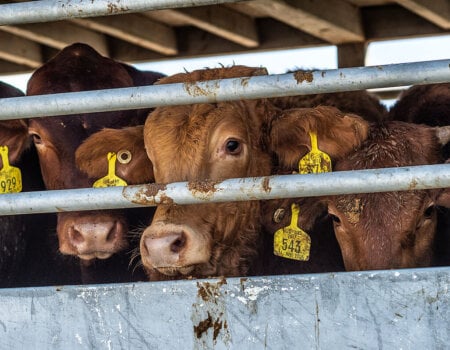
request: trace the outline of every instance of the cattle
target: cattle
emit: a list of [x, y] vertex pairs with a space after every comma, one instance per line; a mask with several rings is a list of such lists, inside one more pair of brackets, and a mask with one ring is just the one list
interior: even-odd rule
[[[114, 128], [142, 124], [149, 110], [120, 111], [37, 118], [29, 119], [26, 128], [33, 141], [38, 153], [41, 171], [46, 188], [51, 190], [81, 188], [91, 187], [96, 179], [89, 178], [75, 167], [75, 151], [84, 139], [105, 127]], [[115, 267], [111, 277], [102, 274], [103, 272], [98, 273], [99, 282], [108, 281], [116, 281], [116, 277], [121, 274], [117, 266], [124, 265], [123, 279], [128, 280], [128, 267], [129, 257], [117, 253], [126, 251], [131, 243], [128, 236], [129, 227], [135, 224], [132, 220], [136, 220], [140, 223], [141, 217], [139, 212], [119, 210], [101, 211], [66, 212], [57, 214], [57, 232], [59, 244], [59, 250], [62, 254], [80, 257], [82, 271], [91, 274], [90, 266], [99, 265], [103, 266], [105, 262], [96, 261], [107, 259]], [[151, 84], [163, 75], [153, 72], [140, 72], [132, 67], [100, 55], [88, 45], [77, 43], [65, 48], [33, 73], [27, 85], [27, 95], [31, 96], [69, 92], [128, 87]], [[103, 157], [107, 163], [107, 152]], [[104, 270], [113, 270], [107, 266]], [[119, 260], [118, 265], [113, 262]], [[123, 280], [119, 276], [118, 281]]]
[[[53, 221], [54, 214], [35, 214], [33, 215], [13, 215], [0, 217], [0, 288], [9, 287], [28, 286], [42, 284], [50, 284], [58, 282], [67, 283], [76, 283], [80, 280], [73, 274], [71, 268], [51, 253], [52, 249], [51, 242], [47, 239], [49, 226]], [[24, 126], [24, 122], [20, 120], [2, 120], [0, 124], [0, 147], [8, 146], [8, 158], [10, 165], [19, 169], [22, 183], [22, 192], [45, 190], [40, 171], [38, 158], [35, 147], [29, 141], [26, 136], [27, 132]], [[0, 97], [5, 98], [25, 96], [23, 92], [5, 83], [0, 82]], [[18, 182], [15, 174], [14, 178], [2, 178], [2, 192], [10, 192], [6, 189], [8, 180]], [[0, 158], [0, 168], [4, 170], [3, 162]], [[64, 275], [60, 270], [64, 265]]]
[[[360, 194], [329, 196], [326, 200], [328, 212], [332, 217], [336, 236], [342, 251], [346, 270], [364, 270], [423, 267], [432, 265], [432, 248], [435, 234], [437, 205], [449, 206], [448, 190], [421, 190]], [[448, 131], [422, 125], [393, 121], [378, 124], [372, 124], [367, 138], [358, 149], [335, 163], [335, 170], [340, 171], [436, 164], [443, 163], [441, 147], [448, 142]]]
[[[360, 117], [342, 114], [334, 107], [324, 107], [292, 110], [290, 114], [284, 114], [266, 99], [189, 105], [156, 108], [147, 118], [142, 135], [148, 159], [140, 168], [153, 167], [153, 178], [142, 178], [140, 182], [168, 183], [188, 180], [192, 191], [202, 191], [200, 180], [218, 181], [229, 178], [271, 175], [273, 166], [274, 146], [285, 160], [292, 161], [301, 152], [307, 152], [309, 143], [308, 130], [313, 129], [324, 135], [319, 143], [327, 151], [336, 148], [345, 153], [357, 146], [367, 124]], [[219, 275], [232, 276], [244, 275], [259, 268], [250, 269], [258, 255], [262, 238], [259, 201], [224, 203], [208, 203], [182, 206], [176, 205], [159, 205], [151, 223], [142, 233], [140, 248], [142, 262], [151, 280], [215, 276]], [[162, 79], [157, 84], [181, 82], [192, 88], [196, 82], [204, 80], [266, 74], [265, 69], [240, 66], [235, 66], [227, 68], [208, 69], [184, 73]], [[77, 165], [91, 176], [95, 175], [94, 169], [87, 166], [95, 161], [88, 151], [102, 140], [104, 130], [86, 141], [77, 152]], [[284, 138], [270, 138], [270, 130], [276, 129], [288, 131]], [[300, 140], [305, 143], [301, 150], [292, 150], [288, 140]], [[328, 136], [341, 128], [344, 132], [339, 142]], [[123, 143], [131, 142], [133, 138], [125, 136], [130, 130], [124, 129]]]
[[[262, 259], [264, 266], [253, 273], [258, 274], [280, 274], [330, 272], [341, 271], [345, 269], [340, 248], [336, 239], [331, 218], [326, 212], [326, 208], [319, 198], [293, 198], [278, 200], [264, 201], [261, 206], [262, 210], [261, 218], [262, 222], [262, 230], [265, 235]], [[308, 108], [320, 106], [334, 106], [344, 113], [352, 113], [358, 115], [368, 122], [381, 122], [387, 118], [387, 110], [377, 97], [366, 91], [353, 91], [347, 92], [331, 93], [272, 98], [268, 99], [275, 105], [284, 110], [295, 108]], [[295, 260], [277, 256], [273, 254], [274, 248], [274, 233], [288, 226], [292, 218], [291, 207], [295, 202], [300, 209], [297, 225], [309, 235], [311, 239], [310, 253], [307, 260]], [[301, 142], [297, 143], [294, 138], [288, 142], [298, 152], [295, 160], [287, 164], [277, 158], [281, 154], [275, 155], [275, 165], [274, 174], [289, 174], [299, 172], [298, 165], [300, 158], [305, 155], [306, 150]], [[332, 165], [338, 160], [346, 156], [346, 152], [341, 148], [338, 153], [329, 153]], [[271, 132], [271, 139], [282, 139], [287, 132], [274, 127]], [[358, 133], [360, 137], [355, 145], [360, 144], [366, 136], [362, 131], [368, 129], [368, 125]], [[338, 140], [341, 130], [337, 131], [334, 137]], [[319, 134], [317, 140], [320, 144], [323, 136]], [[296, 74], [304, 71], [292, 72]]]
[[[430, 84], [413, 86], [403, 92], [397, 101], [389, 111], [389, 119], [402, 121], [419, 124], [425, 124], [431, 126], [443, 126], [450, 125], [450, 83], [443, 83], [439, 84]], [[436, 207], [438, 219], [434, 249], [433, 265], [440, 266], [446, 266], [450, 265], [450, 210], [443, 207]], [[450, 159], [450, 144], [446, 144], [443, 149], [444, 159]]]

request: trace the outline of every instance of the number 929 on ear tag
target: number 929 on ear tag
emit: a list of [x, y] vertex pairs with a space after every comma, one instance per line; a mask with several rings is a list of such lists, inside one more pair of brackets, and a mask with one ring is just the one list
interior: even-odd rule
[[22, 178], [20, 169], [9, 164], [8, 151], [8, 146], [0, 146], [0, 155], [3, 163], [3, 167], [0, 171], [0, 194], [9, 193], [16, 193], [22, 191]]

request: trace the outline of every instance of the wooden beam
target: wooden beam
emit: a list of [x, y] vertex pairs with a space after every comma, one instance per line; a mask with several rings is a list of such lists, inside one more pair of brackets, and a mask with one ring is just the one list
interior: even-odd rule
[[91, 46], [102, 54], [108, 56], [109, 54], [105, 37], [104, 35], [94, 31], [86, 29], [75, 24], [61, 21], [62, 22], [56, 22], [28, 24], [13, 26], [0, 26], [0, 30], [40, 43], [60, 50], [69, 45], [76, 42], [82, 42]]
[[42, 58], [41, 52], [39, 44], [5, 32], [0, 32], [0, 43], [8, 43], [0, 46], [0, 59], [1, 59], [20, 65], [26, 66], [34, 69], [38, 67], [43, 63]]
[[338, 62], [338, 67], [340, 68], [357, 67], [365, 65], [365, 57], [366, 53], [367, 45], [366, 43], [352, 43], [348, 44], [337, 45]]
[[[281, 49], [291, 49], [305, 47], [314, 47], [326, 45], [327, 43], [312, 36], [301, 32], [291, 27], [272, 19], [257, 19], [259, 31], [260, 45], [256, 48], [247, 48], [214, 35], [194, 27], [181, 27], [177, 29], [177, 36], [179, 44], [179, 53], [176, 58], [185, 58], [202, 57], [212, 55], [235, 54], [267, 51]], [[123, 61], [130, 62], [137, 62], [161, 60], [163, 57], [152, 52], [129, 44], [129, 43], [115, 39], [110, 41], [113, 58]], [[302, 65], [301, 60], [298, 65]]]
[[23, 74], [32, 72], [31, 68], [26, 66], [13, 63], [8, 61], [2, 60], [0, 58], [0, 81], [2, 80], [2, 76], [5, 75]]
[[125, 14], [127, 15], [99, 17], [91, 19], [72, 19], [73, 22], [90, 29], [98, 31], [148, 49], [167, 55], [176, 55], [178, 52], [176, 42], [175, 33], [173, 29], [163, 24], [151, 20], [139, 14]]
[[342, 0], [331, 0], [327, 1], [313, 0], [306, 1], [298, 0], [257, 0], [240, 4], [258, 12], [264, 11], [266, 16], [274, 18], [302, 31], [333, 44], [338, 44], [364, 41], [364, 36], [362, 28], [359, 8]]
[[422, 17], [438, 26], [444, 29], [450, 29], [450, 1], [446, 0], [395, 0], [395, 2], [409, 10], [419, 16]]
[[[194, 26], [243, 46], [253, 48], [259, 45], [257, 30], [253, 19], [250, 17], [225, 7], [217, 6], [204, 6], [174, 10], [165, 10], [165, 15], [170, 17], [170, 21]], [[150, 16], [154, 15], [150, 11]]]
[[425, 36], [430, 35], [443, 34], [447, 33], [445, 31], [433, 24], [403, 8], [397, 5], [392, 5], [390, 6], [386, 6], [374, 7], [362, 9], [362, 14], [367, 40], [389, 40]]

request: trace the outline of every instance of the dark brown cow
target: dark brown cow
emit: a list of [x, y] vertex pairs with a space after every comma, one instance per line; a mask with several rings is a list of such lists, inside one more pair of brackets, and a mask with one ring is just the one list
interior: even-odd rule
[[[114, 128], [142, 124], [148, 111], [127, 110], [121, 111], [38, 118], [30, 119], [28, 123], [28, 132], [32, 137], [39, 155], [41, 169], [46, 188], [51, 190], [91, 187], [95, 179], [89, 178], [75, 167], [75, 151], [84, 139], [105, 127]], [[60, 51], [57, 55], [35, 71], [28, 82], [27, 95], [36, 95], [113, 88], [130, 87], [145, 84], [150, 84], [163, 75], [152, 72], [141, 72], [131, 67], [100, 55], [89, 46], [82, 44], [73, 44]], [[57, 229], [60, 253], [77, 256], [82, 260], [84, 266], [94, 263], [102, 265], [104, 263], [94, 260], [110, 258], [113, 254], [123, 251], [129, 246], [128, 233], [129, 220], [136, 216], [135, 211], [126, 213], [122, 209], [113, 211], [93, 211], [58, 213]], [[105, 163], [107, 154], [103, 156]]]
[[[308, 131], [314, 129], [325, 134], [321, 141], [321, 147], [326, 150], [338, 147], [345, 153], [358, 145], [356, 134], [365, 128], [365, 123], [357, 116], [345, 116], [334, 108], [302, 109], [292, 111], [291, 115], [283, 114], [265, 99], [158, 108], [148, 116], [143, 135], [147, 154], [153, 165], [154, 178], [141, 180], [163, 183], [209, 179], [215, 181], [231, 178], [270, 175], [273, 167], [271, 147], [276, 147], [285, 159], [292, 160], [302, 151], [307, 151], [309, 143]], [[186, 206], [168, 205], [158, 205], [152, 224], [144, 230], [141, 241], [141, 257], [151, 279], [178, 278], [185, 276], [201, 277], [215, 275], [237, 276], [247, 274], [252, 261], [257, 257], [260, 241], [260, 201], [213, 203]], [[191, 85], [198, 81], [209, 79], [266, 74], [265, 70], [239, 66], [228, 68], [195, 71], [162, 79], [159, 83], [185, 82]], [[85, 170], [84, 164], [93, 164], [88, 151], [93, 147], [91, 140], [98, 142], [102, 137], [101, 131], [95, 140], [91, 138], [78, 150], [78, 164]], [[270, 140], [268, 131], [277, 127], [289, 131], [285, 139]], [[327, 130], [341, 130], [349, 131], [338, 141], [329, 138]], [[295, 139], [305, 143], [303, 150], [291, 150], [289, 144], [282, 142]]]
[[[443, 126], [450, 125], [450, 83], [444, 83], [440, 84], [433, 84], [413, 86], [401, 94], [398, 100], [389, 112], [390, 119], [404, 121], [419, 124], [425, 124], [431, 126]], [[436, 232], [436, 237], [434, 247], [434, 260], [433, 265], [444, 266], [450, 265], [450, 210], [443, 207], [437, 207], [438, 222]], [[450, 143], [443, 148], [444, 158], [450, 159]]]
[[[10, 287], [53, 284], [58, 283], [79, 283], [80, 281], [71, 264], [53, 254], [53, 246], [48, 234], [50, 225], [54, 222], [52, 214], [0, 216], [0, 287]], [[22, 191], [29, 191], [44, 190], [45, 188], [40, 171], [38, 157], [34, 146], [28, 141], [26, 128], [24, 128], [24, 122], [19, 120], [5, 120], [0, 122], [0, 146], [7, 146], [9, 151], [9, 161], [11, 165], [20, 169], [22, 181]], [[25, 95], [21, 91], [7, 84], [0, 82], [0, 98], [19, 97]], [[4, 167], [0, 158], [0, 168]]]
[[[362, 270], [418, 267], [431, 265], [432, 249], [436, 224], [436, 205], [449, 206], [448, 190], [438, 189], [351, 195], [330, 196], [327, 201], [329, 214], [333, 217], [336, 236], [340, 245], [347, 270]], [[437, 164], [443, 162], [441, 146], [448, 142], [448, 136], [434, 128], [401, 122], [388, 122], [372, 125], [367, 139], [361, 147], [335, 164], [336, 171]]]

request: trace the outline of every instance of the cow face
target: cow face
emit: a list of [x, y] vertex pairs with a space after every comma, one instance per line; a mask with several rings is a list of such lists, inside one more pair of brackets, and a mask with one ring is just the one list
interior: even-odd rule
[[[333, 196], [328, 199], [328, 211], [333, 219], [336, 236], [340, 245], [347, 270], [359, 270], [401, 268], [427, 266], [431, 265], [432, 249], [436, 224], [435, 205], [448, 205], [448, 190], [417, 190], [413, 191]], [[432, 164], [441, 162], [441, 152], [435, 129], [419, 125], [408, 124], [400, 122], [393, 122], [385, 125], [372, 126], [368, 140], [359, 149], [336, 164], [336, 171]]]
[[[42, 118], [29, 120], [28, 131], [32, 138], [38, 152], [43, 178], [48, 190], [91, 187], [94, 180], [78, 170], [75, 164], [75, 150], [87, 137], [105, 127], [116, 128], [139, 123], [136, 111], [117, 111], [119, 112], [96, 113]], [[100, 55], [87, 45], [75, 44], [64, 49], [56, 56], [34, 72], [28, 83], [27, 95], [36, 95], [134, 86], [133, 80], [123, 65]], [[104, 259], [125, 248], [128, 244], [125, 235], [128, 230], [126, 217], [118, 211], [88, 211], [80, 213], [59, 213], [57, 229], [60, 247], [60, 251], [64, 254], [75, 255], [85, 260], [96, 258]]]

